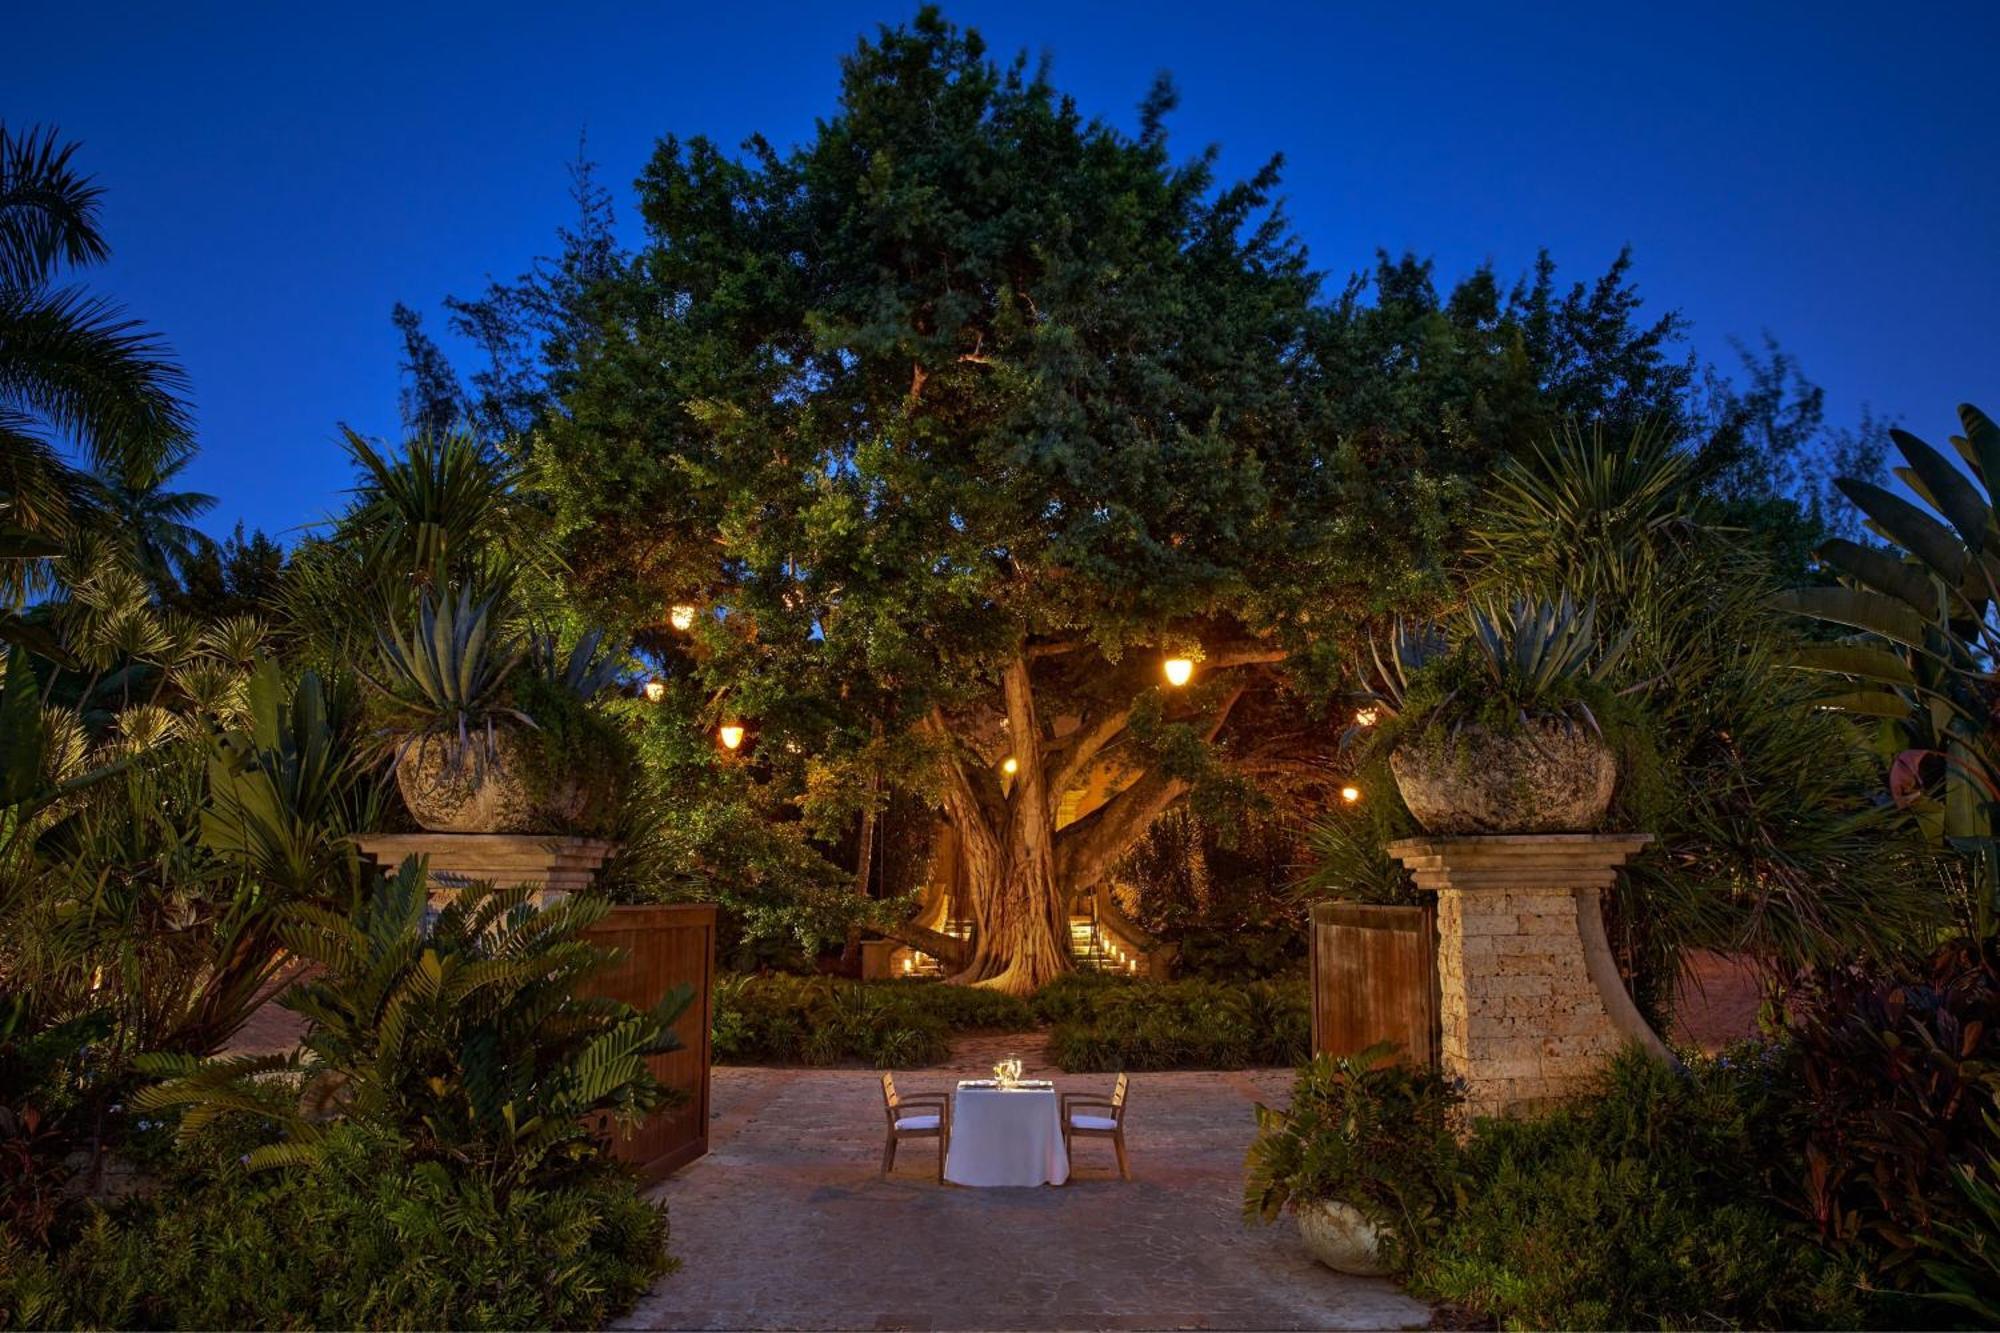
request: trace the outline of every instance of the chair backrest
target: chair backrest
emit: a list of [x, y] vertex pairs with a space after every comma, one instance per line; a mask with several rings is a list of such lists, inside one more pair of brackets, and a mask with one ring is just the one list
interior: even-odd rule
[[884, 1072], [881, 1076], [881, 1082], [885, 1105], [890, 1108], [898, 1106], [900, 1100], [893, 1081], [892, 1073]]
[[1128, 1075], [1122, 1072], [1117, 1076], [1111, 1101], [1114, 1111], [1114, 1118], [1122, 1122], [1122, 1118], [1128, 1090]]

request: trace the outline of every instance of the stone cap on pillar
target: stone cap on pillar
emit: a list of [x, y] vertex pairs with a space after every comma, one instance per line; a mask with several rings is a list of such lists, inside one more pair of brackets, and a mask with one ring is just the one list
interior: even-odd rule
[[1427, 890], [1589, 889], [1611, 887], [1618, 868], [1654, 839], [1650, 833], [1617, 834], [1513, 834], [1403, 838], [1388, 845], [1387, 852], [1411, 870], [1419, 888]]
[[361, 850], [391, 871], [407, 856], [427, 857], [428, 877], [433, 890], [452, 891], [471, 882], [490, 882], [502, 887], [528, 886], [549, 893], [576, 893], [588, 890], [600, 868], [619, 845], [606, 839], [533, 834], [453, 834], [449, 833], [365, 834], [354, 839]]

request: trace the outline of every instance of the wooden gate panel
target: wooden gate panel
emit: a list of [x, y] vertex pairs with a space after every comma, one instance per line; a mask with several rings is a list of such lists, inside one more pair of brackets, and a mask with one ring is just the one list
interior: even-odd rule
[[1408, 1059], [1435, 1067], [1439, 1056], [1435, 910], [1433, 906], [1384, 906], [1349, 903], [1322, 903], [1312, 907], [1310, 930], [1313, 1052], [1349, 1056], [1385, 1040], [1396, 1044]]
[[595, 974], [585, 989], [590, 993], [617, 999], [641, 1008], [653, 1008], [668, 991], [685, 982], [694, 989], [694, 999], [674, 1027], [683, 1049], [648, 1059], [649, 1066], [662, 1084], [687, 1094], [681, 1105], [653, 1115], [627, 1137], [614, 1140], [614, 1155], [636, 1166], [647, 1180], [657, 1179], [707, 1153], [710, 1115], [710, 1071], [716, 907], [710, 903], [616, 907], [585, 933], [593, 944], [620, 950], [620, 956]]

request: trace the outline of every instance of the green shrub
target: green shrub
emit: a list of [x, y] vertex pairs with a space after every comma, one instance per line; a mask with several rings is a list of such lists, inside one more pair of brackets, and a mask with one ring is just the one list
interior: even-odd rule
[[1209, 929], [1188, 930], [1180, 936], [1175, 968], [1179, 977], [1224, 982], [1273, 979], [1303, 975], [1306, 964], [1306, 932], [1300, 928], [1227, 930]]
[[665, 1209], [643, 1202], [630, 1174], [604, 1161], [557, 1187], [499, 1191], [489, 1176], [432, 1162], [410, 1164], [397, 1137], [351, 1121], [331, 1128], [311, 1166], [253, 1174], [219, 1151], [189, 1151], [183, 1168], [155, 1194], [95, 1212], [73, 1245], [51, 1256], [0, 1242], [0, 1321], [25, 1327], [198, 1328], [594, 1328], [626, 1308], [667, 1268]]
[[821, 1065], [858, 1062], [881, 1068], [910, 1067], [939, 1062], [948, 1055], [953, 1033], [977, 1031], [1018, 1031], [1033, 1027], [1033, 1015], [1025, 1001], [991, 990], [924, 981], [858, 982], [831, 977], [804, 977], [776, 974], [722, 979], [714, 991], [713, 1056], [720, 1063], [803, 1063]]
[[1311, 1024], [1304, 981], [1256, 982], [1235, 986], [1203, 981], [1156, 982], [1080, 977], [1062, 979], [1046, 988], [1033, 999], [1037, 1014], [1055, 1023], [1049, 1039], [1052, 1060], [1066, 1072], [1103, 1072], [1121, 1070], [1218, 1069], [1297, 1064], [1307, 1057]]
[[1850, 1327], [1862, 1320], [1855, 1272], [1815, 1244], [1811, 1228], [1779, 1202], [1796, 1158], [1795, 1066], [1783, 1048], [1674, 1069], [1632, 1051], [1612, 1066], [1604, 1092], [1536, 1120], [1483, 1120], [1459, 1154], [1464, 1176], [1458, 1205], [1412, 1247], [1410, 1283], [1417, 1294], [1497, 1316], [1507, 1327], [1602, 1328], [1716, 1326]]
[[1318, 1056], [1300, 1069], [1286, 1110], [1257, 1106], [1258, 1134], [1248, 1153], [1243, 1206], [1246, 1220], [1272, 1223], [1286, 1206], [1304, 1202], [1337, 1201], [1352, 1205], [1383, 1230], [1391, 1265], [1404, 1270], [1413, 1247], [1434, 1235], [1454, 1200], [1458, 1163], [1450, 1119], [1460, 1098], [1437, 1071], [1383, 1061], [1393, 1048], [1385, 1042], [1351, 1057]]

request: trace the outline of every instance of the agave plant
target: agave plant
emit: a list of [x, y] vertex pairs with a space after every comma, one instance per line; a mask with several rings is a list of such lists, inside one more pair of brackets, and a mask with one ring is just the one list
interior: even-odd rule
[[167, 1079], [136, 1099], [143, 1108], [184, 1107], [179, 1132], [187, 1138], [219, 1119], [248, 1114], [275, 1121], [281, 1138], [249, 1156], [252, 1170], [315, 1162], [335, 1117], [395, 1132], [419, 1159], [453, 1161], [490, 1174], [503, 1189], [573, 1157], [565, 1149], [589, 1137], [588, 1117], [630, 1126], [672, 1096], [650, 1074], [646, 1058], [680, 1048], [671, 1027], [693, 998], [689, 986], [675, 987], [652, 1011], [578, 994], [581, 985], [607, 958], [582, 932], [608, 909], [602, 901], [576, 896], [538, 909], [529, 887], [470, 886], [430, 920], [425, 868], [412, 857], [351, 916], [313, 907], [296, 909], [282, 933], [287, 949], [317, 970], [279, 1002], [308, 1021], [307, 1034], [296, 1053], [213, 1058], [147, 1057], [141, 1066]]
[[556, 634], [549, 632], [535, 636], [531, 645], [530, 659], [549, 685], [587, 702], [615, 681], [620, 670], [615, 653], [599, 659], [598, 653], [607, 634], [601, 629], [594, 629], [582, 634], [566, 655], [560, 652]]
[[[1411, 627], [1398, 620], [1387, 656], [1371, 643], [1376, 676], [1365, 698], [1399, 717], [1419, 706], [1427, 715], [1449, 717], [1461, 711], [1476, 712], [1493, 698], [1511, 704], [1524, 722], [1532, 716], [1579, 717], [1597, 730], [1597, 718], [1573, 690], [1578, 683], [1603, 684], [1616, 671], [1632, 639], [1630, 630], [1607, 649], [1600, 644], [1594, 602], [1577, 603], [1565, 592], [1554, 600], [1522, 598], [1508, 604], [1475, 601], [1465, 611], [1465, 632], [1458, 651], [1449, 650], [1446, 632], [1436, 627]], [[1479, 678], [1478, 701], [1466, 697], [1470, 686], [1459, 684], [1420, 704], [1412, 696], [1424, 676], [1460, 656], [1474, 664]]]
[[375, 684], [401, 706], [399, 759], [411, 745], [435, 738], [444, 738], [456, 763], [470, 756], [475, 763], [494, 752], [497, 723], [509, 720], [532, 728], [532, 719], [502, 702], [502, 694], [512, 672], [527, 654], [527, 644], [497, 629], [498, 594], [477, 598], [469, 585], [453, 595], [424, 592], [419, 598], [415, 623], [406, 637], [392, 616], [390, 628], [377, 636], [390, 681]]
[[[1596, 630], [1596, 605], [1590, 601], [1579, 607], [1566, 592], [1557, 601], [1518, 599], [1506, 607], [1476, 604], [1468, 611], [1472, 641], [1491, 686], [1517, 703], [1524, 715], [1553, 705], [1558, 712], [1568, 705], [1555, 699], [1559, 686], [1567, 682], [1603, 683], [1614, 673], [1631, 642], [1631, 631], [1608, 648], [1602, 650]], [[1579, 702], [1575, 705], [1589, 718], [1588, 708]]]
[[1846, 581], [1840, 586], [1794, 589], [1780, 601], [1785, 609], [1859, 632], [1841, 642], [1805, 649], [1797, 665], [1840, 677], [1846, 683], [1825, 705], [1885, 722], [1889, 739], [1890, 791], [1897, 804], [1915, 812], [1933, 836], [1971, 858], [1978, 883], [1974, 925], [1983, 936], [1996, 929], [1995, 898], [2000, 889], [2000, 839], [1996, 839], [1996, 805], [2000, 805], [2000, 678], [1993, 666], [2000, 658], [2000, 528], [1993, 505], [2000, 496], [2000, 425], [1970, 404], [1958, 408], [1964, 433], [1950, 441], [1972, 477], [1935, 448], [1902, 429], [1890, 432], [1906, 464], [1897, 474], [1930, 510], [1870, 483], [1841, 478], [1837, 486], [1868, 518], [1870, 528], [1896, 549], [1885, 550], [1836, 539], [1821, 546], [1820, 559]]

